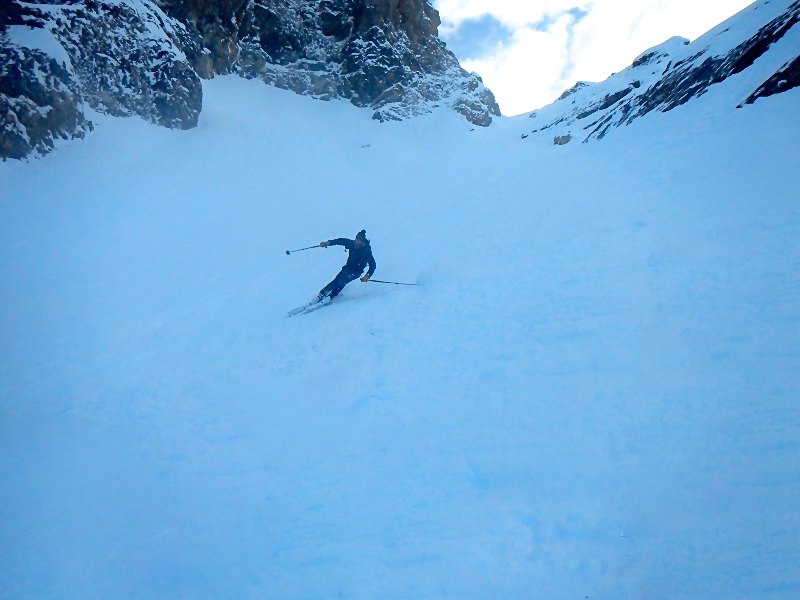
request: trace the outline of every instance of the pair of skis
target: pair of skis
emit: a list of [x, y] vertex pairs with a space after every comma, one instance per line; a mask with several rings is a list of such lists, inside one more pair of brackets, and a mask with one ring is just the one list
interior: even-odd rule
[[331, 304], [332, 299], [326, 296], [321, 299], [315, 299], [308, 303], [292, 310], [287, 313], [287, 318], [300, 314], [307, 314]]
[[[321, 299], [315, 299], [308, 303], [292, 310], [287, 313], [287, 317], [291, 317], [303, 313], [303, 314], [312, 312], [330, 304], [333, 300], [329, 297], [326, 296]], [[416, 283], [404, 283], [389, 281], [374, 280], [370, 279], [368, 283], [377, 283], [397, 285], [408, 286], [416, 286]], [[301, 250], [291, 251], [287, 250], [287, 254]]]

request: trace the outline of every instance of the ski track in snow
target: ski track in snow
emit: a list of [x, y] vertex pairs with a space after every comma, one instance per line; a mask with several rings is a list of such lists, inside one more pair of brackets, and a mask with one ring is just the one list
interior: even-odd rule
[[[0, 536], [0, 596], [7, 598], [393, 598], [788, 599], [800, 596], [800, 245], [800, 217], [796, 189], [798, 89], [735, 111], [720, 111], [714, 91], [668, 114], [652, 114], [600, 143], [555, 148], [545, 141], [520, 143], [514, 118], [477, 131], [446, 111], [406, 122], [379, 125], [345, 102], [322, 103], [231, 76], [204, 82], [204, 109], [197, 130], [172, 132], [136, 120], [98, 117], [97, 132], [38, 161], [0, 164]], [[285, 256], [284, 251], [363, 229], [372, 239], [380, 279], [421, 283], [415, 288], [353, 282], [329, 308], [285, 319], [286, 312], [311, 298], [341, 268], [346, 255], [334, 247]]]

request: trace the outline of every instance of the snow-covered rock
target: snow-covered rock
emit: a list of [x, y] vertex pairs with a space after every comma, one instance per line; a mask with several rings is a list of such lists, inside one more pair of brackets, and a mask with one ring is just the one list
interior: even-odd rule
[[92, 126], [85, 116], [86, 105], [97, 111], [117, 116], [139, 116], [151, 122], [168, 127], [186, 129], [196, 125], [202, 102], [202, 82], [173, 41], [182, 25], [168, 18], [158, 7], [148, 0], [66, 1], [62, 2], [11, 3], [0, 19], [0, 117], [0, 157], [20, 158], [35, 150], [41, 152], [51, 149], [55, 138], [81, 137]]
[[55, 60], [40, 50], [12, 45], [0, 47], [0, 157], [22, 158], [34, 150], [44, 153], [52, 149], [55, 138], [81, 138], [92, 126], [82, 113], [83, 102], [70, 72]]
[[684, 38], [676, 37], [643, 53], [629, 67], [600, 83], [579, 82], [564, 92], [556, 102], [529, 114], [535, 119], [533, 130], [528, 123], [523, 134], [526, 139], [532, 134], [544, 134], [558, 138], [569, 136], [584, 142], [603, 138], [615, 128], [628, 124], [653, 111], [667, 112], [707, 93], [711, 88], [729, 80], [736, 81], [727, 91], [731, 108], [753, 103], [756, 99], [785, 91], [800, 85], [800, 27], [795, 27], [800, 19], [800, 0], [760, 0], [691, 43]]
[[456, 58], [437, 37], [439, 14], [426, 0], [322, 0], [315, 2], [284, 0], [262, 2], [238, 0], [210, 3], [193, 0], [160, 0], [165, 11], [187, 25], [192, 34], [185, 51], [198, 73], [207, 78], [216, 73], [237, 73], [248, 78], [259, 78], [278, 87], [323, 99], [346, 98], [356, 105], [374, 109], [374, 119], [395, 120], [427, 113], [439, 105], [453, 108], [474, 124], [486, 126], [500, 112], [493, 95], [477, 76], [462, 69]]
[[[86, 104], [96, 111], [117, 116], [137, 115], [159, 125], [181, 129], [195, 127], [202, 105], [202, 79], [231, 72], [324, 100], [343, 98], [358, 106], [372, 108], [375, 120], [397, 120], [427, 113], [438, 107], [450, 107], [476, 125], [488, 126], [500, 112], [494, 97], [476, 74], [466, 72], [438, 38], [439, 14], [426, 0], [220, 0], [52, 0], [30, 3], [11, 0], [0, 12], [0, 156], [20, 158], [35, 150], [44, 152], [52, 148], [55, 137], [80, 137], [90, 125], [84, 116]], [[47, 112], [48, 120], [34, 115]]]

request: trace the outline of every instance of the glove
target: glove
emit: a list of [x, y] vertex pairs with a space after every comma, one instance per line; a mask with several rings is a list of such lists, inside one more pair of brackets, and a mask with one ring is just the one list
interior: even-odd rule
[[365, 274], [360, 278], [361, 282], [365, 282], [369, 281], [370, 276], [369, 274]]
[[330, 246], [330, 243], [328, 241], [324, 241], [319, 244], [320, 247], [326, 247]]

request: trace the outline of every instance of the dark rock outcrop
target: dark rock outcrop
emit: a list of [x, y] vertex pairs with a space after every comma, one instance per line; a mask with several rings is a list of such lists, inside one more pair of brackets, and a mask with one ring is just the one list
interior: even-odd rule
[[474, 124], [488, 125], [493, 115], [501, 114], [494, 97], [477, 76], [463, 70], [455, 57], [436, 36], [440, 22], [438, 12], [425, 0], [322, 0], [307, 2], [296, 0], [201, 2], [197, 0], [161, 0], [160, 5], [167, 13], [184, 23], [192, 34], [189, 43], [181, 46], [200, 76], [211, 77], [215, 73], [236, 73], [249, 78], [260, 78], [272, 85], [322, 99], [346, 98], [359, 107], [371, 107], [377, 120], [394, 120], [425, 113], [438, 106], [449, 106]]
[[82, 138], [93, 126], [84, 116], [81, 97], [69, 72], [45, 53], [23, 47], [7, 46], [0, 48], [0, 157], [21, 159], [34, 151], [45, 153], [53, 149], [55, 139]]
[[571, 140], [572, 138], [570, 134], [566, 134], [568, 135], [558, 136], [554, 137], [554, 145], [564, 145], [568, 144]]
[[[143, 0], [141, 4], [98, 0], [40, 0], [37, 5], [6, 2], [0, 18], [0, 157], [22, 158], [34, 151], [45, 153], [52, 149], [55, 139], [82, 138], [93, 126], [85, 117], [86, 107], [115, 116], [137, 116], [166, 127], [186, 129], [196, 125], [202, 104], [202, 88], [199, 78], [172, 40], [186, 37], [179, 24], [171, 22], [157, 7]], [[45, 41], [46, 50], [25, 45], [30, 40]]]
[[767, 97], [790, 90], [796, 87], [800, 86], [800, 56], [789, 63], [785, 65], [765, 82], [750, 96], [746, 99], [745, 104], [752, 104], [759, 98]]
[[155, 11], [139, 12], [124, 3], [114, 3], [96, 0], [87, 0], [73, 9], [64, 9], [50, 29], [68, 54], [84, 99], [95, 110], [115, 116], [139, 116], [151, 122], [170, 128], [187, 129], [196, 126], [202, 105], [202, 88], [199, 78], [187, 61], [173, 46], [167, 33], [175, 28]]

